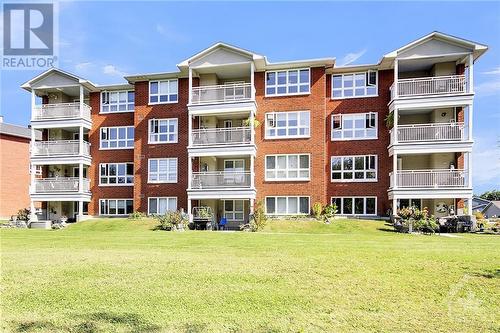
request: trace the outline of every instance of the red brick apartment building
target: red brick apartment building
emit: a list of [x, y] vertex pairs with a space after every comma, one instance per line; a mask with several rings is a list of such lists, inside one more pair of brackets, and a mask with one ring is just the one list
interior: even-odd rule
[[[181, 62], [176, 72], [149, 73], [125, 76], [126, 83], [102, 86], [58, 69], [50, 69], [21, 86], [32, 94], [32, 128], [43, 131], [43, 140], [31, 140], [31, 166], [42, 168], [41, 176], [31, 173], [31, 203], [42, 202], [42, 219], [53, 219], [63, 215], [76, 219], [92, 216], [117, 216], [137, 211], [153, 214], [181, 208], [189, 212], [195, 207], [208, 206], [217, 214], [235, 223], [245, 221], [257, 202], [262, 202], [268, 215], [308, 215], [314, 202], [336, 203], [342, 216], [385, 216], [396, 208], [410, 205], [427, 206], [434, 215], [447, 215], [451, 209], [463, 213], [466, 204], [471, 212], [472, 184], [471, 173], [473, 86], [473, 64], [488, 48], [483, 45], [438, 32], [434, 32], [383, 56], [378, 63], [369, 65], [337, 66], [334, 58], [317, 59], [272, 63], [264, 56], [222, 43], [218, 43]], [[42, 97], [43, 104], [37, 105], [36, 96]]]
[[[31, 132], [28, 128], [16, 125], [4, 123], [2, 115], [0, 117], [0, 219], [9, 219], [12, 215], [16, 215], [19, 210], [30, 207], [30, 194], [29, 190], [30, 180], [30, 153]], [[36, 139], [41, 139], [41, 133], [35, 131]]]

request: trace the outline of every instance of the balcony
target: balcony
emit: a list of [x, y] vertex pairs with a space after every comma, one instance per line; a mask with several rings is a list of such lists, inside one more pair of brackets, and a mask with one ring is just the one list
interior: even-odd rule
[[[32, 194], [56, 194], [63, 193], [68, 194], [75, 193], [79, 193], [79, 177], [59, 177], [57, 178], [49, 178], [35, 179]], [[85, 178], [83, 180], [83, 193], [90, 194], [90, 180]]]
[[191, 185], [191, 189], [195, 190], [198, 189], [212, 189], [235, 188], [251, 188], [251, 171], [213, 171], [211, 172], [193, 172], [192, 177]]
[[466, 140], [465, 124], [453, 122], [451, 123], [437, 123], [421, 124], [399, 125], [391, 130], [391, 144], [397, 143], [406, 143], [452, 141], [462, 141]]
[[64, 120], [83, 119], [89, 121], [91, 120], [91, 107], [85, 103], [81, 108], [79, 101], [74, 103], [67, 103], [45, 104], [35, 106], [32, 112], [32, 121], [47, 121]]
[[464, 94], [468, 92], [465, 75], [452, 75], [448, 76], [424, 77], [419, 78], [403, 79], [397, 80], [397, 95], [396, 97], [394, 82], [390, 89], [391, 93], [391, 100], [398, 98], [424, 97], [429, 96], [449, 95]]
[[192, 87], [191, 104], [196, 105], [226, 103], [230, 103], [250, 101], [253, 99], [252, 92], [252, 87], [250, 83], [237, 83], [233, 84], [218, 85], [206, 86]]
[[[80, 156], [80, 140], [58, 140], [56, 141], [41, 141], [35, 142], [32, 151], [32, 157], [47, 157], [70, 156]], [[83, 141], [82, 152], [83, 156], [90, 156], [90, 143]]]
[[466, 170], [450, 169], [433, 169], [429, 170], [398, 170], [395, 174], [391, 171], [390, 176], [390, 188], [427, 188], [431, 189], [438, 188], [462, 188], [468, 186], [468, 173]]
[[192, 144], [194, 147], [207, 146], [228, 145], [252, 144], [252, 132], [250, 127], [232, 127], [230, 128], [220, 128], [198, 129], [192, 130]]

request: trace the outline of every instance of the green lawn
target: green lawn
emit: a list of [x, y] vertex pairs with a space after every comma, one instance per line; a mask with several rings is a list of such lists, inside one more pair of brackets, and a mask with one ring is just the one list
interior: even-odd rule
[[1, 329], [6, 332], [323, 332], [500, 332], [500, 236], [461, 235], [457, 238], [396, 234], [382, 222], [368, 221], [337, 220], [332, 226], [313, 222], [272, 222], [261, 233], [188, 231], [183, 233], [153, 231], [152, 221], [132, 221], [124, 219], [84, 221], [59, 231], [1, 229]]

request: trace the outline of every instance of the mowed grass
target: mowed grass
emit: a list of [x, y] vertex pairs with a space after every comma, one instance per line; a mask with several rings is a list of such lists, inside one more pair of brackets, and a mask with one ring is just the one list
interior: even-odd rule
[[103, 219], [83, 222], [58, 231], [1, 229], [1, 309], [2, 331], [7, 332], [388, 332], [500, 332], [500, 240], [499, 236], [461, 235], [457, 238], [396, 234], [381, 221], [339, 220], [330, 226], [316, 222], [294, 222], [272, 221], [262, 233], [186, 231], [182, 233], [155, 231], [152, 220]]

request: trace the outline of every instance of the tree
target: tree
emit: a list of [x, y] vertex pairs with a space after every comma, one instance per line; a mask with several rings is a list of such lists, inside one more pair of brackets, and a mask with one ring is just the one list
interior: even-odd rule
[[492, 191], [487, 191], [480, 195], [481, 198], [487, 200], [492, 201], [496, 201], [500, 200], [500, 190], [490, 190]]

